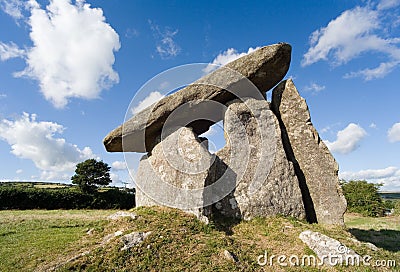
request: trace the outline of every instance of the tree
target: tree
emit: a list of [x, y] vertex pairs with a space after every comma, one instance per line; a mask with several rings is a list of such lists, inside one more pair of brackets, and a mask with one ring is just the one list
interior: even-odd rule
[[98, 186], [105, 186], [111, 183], [110, 174], [109, 172], [111, 167], [108, 166], [108, 164], [102, 161], [98, 161], [94, 159], [89, 159], [85, 161], [77, 164], [75, 172], [75, 175], [71, 177], [72, 183], [78, 185], [81, 190], [86, 193], [91, 193], [95, 192]]
[[351, 181], [342, 183], [343, 192], [347, 202], [348, 211], [353, 212], [360, 213], [367, 216], [383, 216], [385, 208], [384, 202], [378, 192], [381, 185], [383, 184], [377, 184], [369, 183], [364, 180], [359, 180], [355, 181]]

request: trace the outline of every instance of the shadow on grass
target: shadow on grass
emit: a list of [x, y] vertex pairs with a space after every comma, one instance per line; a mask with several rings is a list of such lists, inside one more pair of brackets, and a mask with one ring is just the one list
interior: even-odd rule
[[384, 229], [378, 230], [380, 231], [374, 230], [367, 230], [352, 228], [348, 231], [355, 236], [359, 241], [372, 243], [378, 247], [393, 252], [400, 252], [400, 231]]
[[239, 219], [234, 218], [226, 217], [218, 213], [214, 213], [211, 218], [210, 223], [215, 229], [225, 232], [226, 235], [231, 236], [233, 233], [232, 229], [233, 227], [241, 222], [241, 220]]

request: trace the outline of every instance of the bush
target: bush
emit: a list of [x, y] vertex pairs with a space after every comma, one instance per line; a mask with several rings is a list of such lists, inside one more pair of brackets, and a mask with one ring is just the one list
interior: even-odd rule
[[396, 215], [400, 215], [400, 200], [396, 200], [395, 202], [394, 209], [394, 214]]
[[103, 192], [97, 192], [94, 194], [88, 194], [74, 188], [50, 189], [42, 189], [25, 187], [1, 186], [0, 189], [0, 209], [46, 209], [50, 210], [55, 209], [129, 209], [135, 206], [134, 194], [134, 190], [121, 191], [116, 188], [106, 190]]
[[395, 202], [394, 200], [386, 199], [383, 201], [384, 207], [387, 210], [391, 210], [395, 208]]
[[368, 183], [367, 181], [363, 180], [361, 181], [354, 181], [344, 182], [342, 185], [344, 195], [347, 201], [347, 205], [348, 211], [362, 214], [366, 216], [384, 216], [385, 207], [384, 203], [381, 197], [378, 192], [381, 185], [379, 184]]

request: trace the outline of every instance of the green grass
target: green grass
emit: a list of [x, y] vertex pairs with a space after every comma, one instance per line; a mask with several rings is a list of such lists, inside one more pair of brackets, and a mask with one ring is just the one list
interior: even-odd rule
[[[192, 216], [177, 210], [164, 208], [142, 208], [132, 210], [139, 216], [135, 220], [124, 218], [114, 221], [105, 220], [107, 216], [116, 211], [31, 211], [0, 211], [0, 271], [44, 271], [55, 267], [57, 271], [322, 271], [371, 271], [395, 271], [388, 269], [378, 269], [371, 267], [338, 267], [334, 268], [324, 267], [282, 267], [274, 263], [274, 267], [257, 265], [257, 257], [267, 251], [269, 255], [309, 255], [313, 253], [298, 237], [300, 232], [307, 229], [318, 231], [338, 240], [362, 255], [371, 255], [373, 260], [384, 259], [396, 260], [399, 268], [400, 260], [400, 249], [396, 248], [399, 240], [399, 217], [371, 219], [352, 214], [345, 217], [348, 228], [316, 225], [310, 225], [303, 221], [284, 217], [258, 218], [245, 222], [222, 220], [216, 217], [210, 225], [205, 225]], [[107, 245], [101, 245], [102, 237], [120, 230], [125, 234], [135, 231], [152, 231], [151, 235], [141, 244], [126, 251], [120, 251], [122, 245], [118, 238], [113, 238]], [[355, 236], [361, 240], [371, 242], [370, 230], [375, 235], [380, 234], [379, 240], [392, 241], [378, 244], [381, 248], [376, 253], [362, 244], [356, 243], [352, 240]], [[223, 257], [223, 250], [231, 251], [238, 260], [237, 264]], [[87, 255], [71, 260], [75, 256], [89, 250]], [[86, 230], [94, 228], [93, 235], [88, 235]], [[385, 229], [380, 229], [382, 222], [386, 222]]]
[[383, 248], [394, 253], [400, 259], [400, 216], [392, 216], [376, 218], [372, 217], [365, 217], [355, 214], [346, 214], [346, 224], [349, 228], [349, 232], [353, 234], [357, 239], [361, 241], [370, 242], [381, 248]]
[[26, 211], [0, 211], [0, 271], [31, 271], [41, 265], [49, 262], [63, 254], [76, 250], [76, 243], [83, 243], [82, 238], [87, 230], [94, 227], [100, 228], [106, 224], [105, 216], [114, 211], [87, 211], [83, 210], [79, 211], [61, 211], [57, 210], [49, 211], [28, 210]]
[[393, 230], [400, 231], [400, 217], [398, 216], [376, 217], [367, 217], [356, 214], [353, 214], [349, 213], [351, 214], [346, 214], [345, 217], [346, 226], [350, 228], [356, 228], [368, 230], [371, 229], [377, 230], [384, 229], [389, 229]]

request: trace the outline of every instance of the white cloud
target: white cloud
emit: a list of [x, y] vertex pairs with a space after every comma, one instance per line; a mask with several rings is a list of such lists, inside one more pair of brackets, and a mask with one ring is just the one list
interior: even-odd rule
[[232, 48], [230, 48], [225, 51], [221, 53], [203, 70], [205, 73], [209, 73], [219, 68], [219, 67], [224, 65], [237, 59], [250, 53], [251, 53], [260, 48], [261, 47], [258, 47], [254, 48], [250, 47], [247, 52], [238, 53], [236, 49]]
[[398, 169], [395, 167], [386, 167], [388, 168], [380, 169], [371, 169], [363, 170], [356, 172], [341, 172], [340, 177], [346, 180], [364, 180], [375, 179], [386, 178], [394, 175]]
[[325, 89], [326, 87], [324, 85], [320, 85], [314, 82], [311, 82], [310, 84], [305, 87], [304, 88], [305, 91], [310, 91], [314, 93], [317, 93]]
[[331, 130], [331, 127], [329, 126], [327, 126], [323, 128], [320, 130], [320, 133], [325, 133]]
[[115, 172], [110, 172], [110, 179], [111, 179], [113, 184], [116, 185], [117, 183], [121, 183], [122, 180], [121, 179], [118, 174], [114, 173]]
[[11, 153], [20, 158], [32, 160], [36, 167], [42, 171], [42, 179], [53, 179], [56, 177], [65, 177], [69, 172], [73, 172], [77, 163], [85, 160], [89, 158], [94, 158], [95, 156], [90, 148], [86, 147], [82, 149], [73, 144], [69, 143], [64, 139], [55, 137], [56, 134], [62, 134], [64, 130], [63, 126], [53, 122], [36, 121], [37, 116], [34, 114], [23, 113], [23, 115], [14, 121], [4, 119], [0, 121], [0, 138], [8, 143], [11, 147]]
[[205, 137], [207, 138], [215, 136], [219, 134], [220, 133], [223, 137], [224, 130], [223, 126], [223, 122], [222, 120], [218, 122], [209, 127], [209, 130], [200, 135], [201, 137]]
[[145, 98], [141, 101], [139, 102], [137, 106], [131, 109], [132, 114], [136, 114], [148, 107], [157, 102], [165, 96], [160, 93], [161, 92], [156, 91], [152, 92]]
[[325, 133], [332, 132], [332, 130], [336, 127], [338, 127], [342, 125], [342, 123], [341, 122], [337, 122], [337, 123], [330, 124], [326, 126], [319, 130], [321, 133]]
[[134, 28], [128, 28], [125, 33], [125, 37], [127, 38], [131, 38], [138, 37], [140, 34], [138, 30]]
[[398, 0], [381, 0], [377, 7], [380, 10], [391, 8], [395, 7], [400, 5], [400, 1]]
[[16, 44], [12, 42], [8, 44], [4, 43], [0, 41], [0, 59], [1, 61], [5, 61], [12, 58], [22, 57], [25, 55], [25, 51], [20, 49], [19, 48]]
[[161, 83], [160, 82], [159, 89], [159, 90], [166, 91], [170, 86], [171, 85], [170, 82], [166, 81], [165, 81]]
[[165, 27], [163, 31], [159, 29], [161, 28], [160, 27], [149, 20], [150, 27], [153, 32], [154, 37], [158, 40], [157, 41], [156, 50], [162, 59], [166, 59], [171, 58], [177, 56], [180, 52], [181, 50], [178, 44], [174, 41], [174, 37], [178, 32], [178, 30], [173, 30], [169, 27]]
[[372, 69], [368, 68], [355, 72], [351, 72], [344, 75], [344, 78], [364, 77], [366, 81], [367, 80], [370, 80], [384, 77], [392, 71], [400, 62], [398, 61], [394, 61], [392, 62], [382, 63], [377, 67]]
[[42, 171], [40, 176], [40, 180], [51, 181], [66, 181], [71, 179], [72, 173], [68, 173], [56, 171]]
[[399, 142], [400, 140], [400, 123], [395, 123], [388, 131], [388, 138], [390, 142]]
[[22, 169], [18, 169], [17, 171], [16, 169], [16, 174], [20, 174], [24, 172], [23, 171]]
[[92, 8], [82, 0], [72, 4], [70, 0], [50, 0], [50, 4], [45, 9], [41, 9], [38, 3], [34, 0], [30, 0], [31, 14], [28, 23], [31, 29], [30, 36], [34, 46], [26, 51], [26, 60], [27, 66], [23, 72], [15, 73], [15, 77], [25, 76], [39, 81], [41, 91], [46, 99], [50, 101], [56, 108], [62, 108], [66, 106], [70, 98], [96, 99], [102, 90], [108, 88], [119, 81], [118, 75], [112, 68], [115, 60], [114, 52], [119, 50], [120, 46], [118, 35], [110, 25], [105, 22], [105, 18], [100, 8]]
[[22, 10], [23, 10], [25, 6], [24, 1], [20, 0], [0, 0], [0, 6], [3, 11], [15, 19], [19, 19], [23, 18]]
[[2, 93], [0, 95], [0, 99], [7, 98], [7, 95]]
[[353, 123], [350, 123], [345, 129], [338, 132], [337, 135], [337, 139], [333, 142], [328, 141], [324, 141], [331, 152], [337, 152], [343, 154], [347, 154], [353, 151], [358, 148], [360, 142], [366, 135], [365, 130], [360, 126]]
[[123, 187], [129, 188], [133, 188], [133, 181], [129, 175], [125, 176], [123, 175], [122, 177], [121, 175], [111, 171], [110, 173], [110, 177], [112, 181], [112, 186]]
[[114, 161], [111, 165], [112, 169], [116, 171], [125, 170], [127, 170], [127, 167], [125, 162], [123, 161]]
[[378, 184], [383, 184], [381, 190], [386, 191], [400, 191], [400, 168], [391, 166], [386, 168], [380, 169], [368, 169], [355, 172], [348, 171], [344, 172], [339, 172], [339, 177], [348, 181], [351, 180], [366, 180]]
[[208, 130], [199, 136], [202, 137], [208, 138], [213, 136], [217, 134], [218, 132], [217, 127], [216, 129], [217, 124], [213, 124], [215, 125], [210, 126], [209, 130]]
[[331, 61], [335, 65], [341, 65], [367, 52], [379, 52], [386, 56], [387, 61], [381, 62], [376, 68], [367, 68], [357, 71], [348, 73], [344, 76], [347, 78], [360, 76], [367, 80], [384, 77], [400, 64], [400, 48], [396, 45], [399, 43], [398, 38], [393, 38], [387, 37], [386, 29], [396, 27], [394, 20], [388, 20], [396, 11], [390, 8], [397, 6], [398, 2], [389, 0], [387, 1], [381, 1], [379, 5], [375, 8], [373, 4], [369, 4], [364, 7], [358, 6], [352, 9], [344, 11], [341, 15], [329, 22], [327, 26], [319, 29], [313, 32], [310, 37], [310, 49], [303, 55], [302, 66], [310, 65], [321, 60]]
[[380, 183], [384, 185], [381, 189], [383, 191], [393, 191], [400, 192], [400, 170], [398, 170], [393, 176], [376, 180], [376, 183]]
[[209, 130], [199, 136], [207, 138], [208, 142], [208, 151], [213, 154], [222, 148], [226, 145], [226, 141], [224, 135], [223, 122], [222, 120], [218, 122], [209, 127]]
[[[313, 32], [310, 37], [310, 43], [311, 47], [304, 56], [302, 64], [305, 65], [309, 65], [321, 60], [327, 60], [329, 53], [333, 52], [335, 61], [339, 64], [345, 63], [363, 51], [369, 49], [365, 43], [364, 46], [358, 46], [368, 38], [370, 31], [378, 28], [378, 24], [377, 19], [378, 15], [376, 11], [371, 10], [367, 7], [357, 7], [351, 10], [347, 10], [335, 19], [329, 22], [327, 26]], [[356, 44], [351, 43], [356, 42]]]
[[369, 126], [370, 128], [375, 129], [377, 128], [377, 125], [375, 123], [371, 123]]

